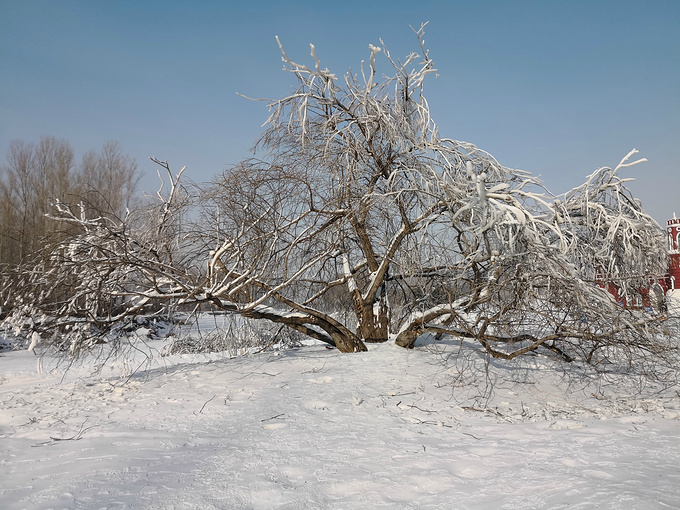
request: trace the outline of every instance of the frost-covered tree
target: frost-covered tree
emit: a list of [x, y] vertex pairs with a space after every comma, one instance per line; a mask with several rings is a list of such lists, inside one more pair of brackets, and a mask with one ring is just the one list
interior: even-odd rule
[[[581, 186], [559, 197], [549, 193], [537, 178], [525, 172], [506, 168], [474, 145], [440, 136], [424, 95], [425, 80], [436, 71], [423, 42], [423, 27], [415, 33], [421, 50], [395, 60], [384, 44], [369, 47], [368, 62], [362, 62], [360, 72], [338, 76], [322, 66], [311, 45], [311, 66], [293, 61], [279, 43], [285, 68], [297, 85], [293, 92], [269, 103], [267, 126], [256, 147], [258, 157], [235, 166], [192, 195], [200, 211], [200, 220], [191, 226], [179, 177], [171, 179], [170, 193], [162, 194], [154, 224], [134, 229], [131, 222], [87, 218], [62, 205], [57, 219], [80, 225], [82, 233], [56, 253], [66, 274], [82, 282], [79, 298], [59, 309], [59, 318], [86, 317], [103, 327], [158, 302], [210, 306], [246, 317], [271, 321], [349, 352], [366, 350], [366, 343], [392, 340], [409, 349], [423, 333], [474, 339], [493, 357], [511, 358], [538, 349], [548, 349], [567, 360], [579, 358], [595, 364], [615, 352], [662, 352], [660, 316], [617, 303], [610, 287], [630, 304], [653, 277], [665, 273], [666, 255], [662, 230], [629, 193], [618, 171], [635, 163], [630, 152], [617, 167], [599, 169]], [[92, 301], [115, 300], [115, 309], [92, 308]], [[390, 76], [378, 76], [378, 58], [393, 70]]]

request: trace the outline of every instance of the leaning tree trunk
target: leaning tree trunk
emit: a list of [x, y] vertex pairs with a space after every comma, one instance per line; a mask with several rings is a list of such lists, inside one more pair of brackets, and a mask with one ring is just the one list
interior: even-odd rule
[[[343, 353], [362, 352], [368, 351], [360, 336], [353, 333], [329, 317], [320, 317], [288, 316], [261, 310], [254, 309], [241, 313], [242, 316], [257, 319], [266, 319], [276, 323], [281, 323], [312, 338], [316, 339], [334, 346]], [[310, 326], [311, 325], [319, 327], [322, 331]]]

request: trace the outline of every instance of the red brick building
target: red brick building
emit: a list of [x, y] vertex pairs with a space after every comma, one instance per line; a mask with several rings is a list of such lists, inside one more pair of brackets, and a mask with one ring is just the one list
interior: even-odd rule
[[680, 220], [674, 215], [673, 219], [668, 220], [667, 225], [668, 245], [670, 258], [668, 272], [664, 284], [664, 289], [668, 302], [669, 308], [680, 309]]
[[668, 274], [666, 278], [666, 291], [676, 290], [680, 290], [680, 219], [676, 218], [674, 214], [674, 219], [668, 220], [667, 225], [668, 243], [670, 258]]

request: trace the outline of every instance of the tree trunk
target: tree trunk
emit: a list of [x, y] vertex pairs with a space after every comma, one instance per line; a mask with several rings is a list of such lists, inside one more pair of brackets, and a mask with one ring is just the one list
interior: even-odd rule
[[403, 347], [409, 349], [413, 349], [415, 342], [419, 335], [419, 332], [411, 330], [407, 330], [400, 333], [396, 338], [395, 342], [398, 346]]
[[350, 336], [338, 334], [333, 334], [332, 336], [335, 343], [336, 348], [341, 352], [345, 353], [360, 352], [366, 352], [367, 348], [360, 338], [355, 335]]
[[389, 329], [389, 316], [387, 304], [384, 299], [380, 299], [376, 307], [372, 304], [363, 304], [359, 307], [361, 313], [357, 314], [359, 319], [357, 331], [358, 336], [368, 343], [380, 343], [388, 341]]

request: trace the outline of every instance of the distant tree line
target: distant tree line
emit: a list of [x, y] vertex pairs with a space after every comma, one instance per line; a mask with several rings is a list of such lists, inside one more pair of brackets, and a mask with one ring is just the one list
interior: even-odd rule
[[67, 141], [44, 135], [37, 144], [20, 140], [12, 141], [9, 147], [5, 165], [0, 165], [0, 316], [5, 316], [23, 305], [34, 305], [44, 299], [69, 299], [77, 279], [62, 282], [57, 292], [49, 297], [34, 293], [35, 284], [55, 269], [54, 250], [77, 234], [77, 226], [51, 218], [61, 203], [72, 204], [82, 217], [119, 219], [124, 217], [134, 198], [138, 177], [136, 160], [124, 154], [119, 142], [107, 141], [98, 152], [89, 151], [77, 162], [72, 148]]
[[134, 159], [124, 154], [119, 143], [114, 141], [106, 142], [98, 152], [90, 151], [84, 154], [80, 163], [76, 162], [73, 150], [67, 141], [45, 135], [37, 144], [20, 140], [11, 142], [7, 155], [7, 164], [0, 166], [0, 263], [5, 269], [15, 267], [34, 258], [47, 247], [63, 240], [69, 235], [69, 226], [51, 221], [46, 215], [53, 211], [56, 201], [73, 204], [81, 204], [88, 216], [105, 215], [121, 216], [134, 196], [137, 179], [137, 164]]

